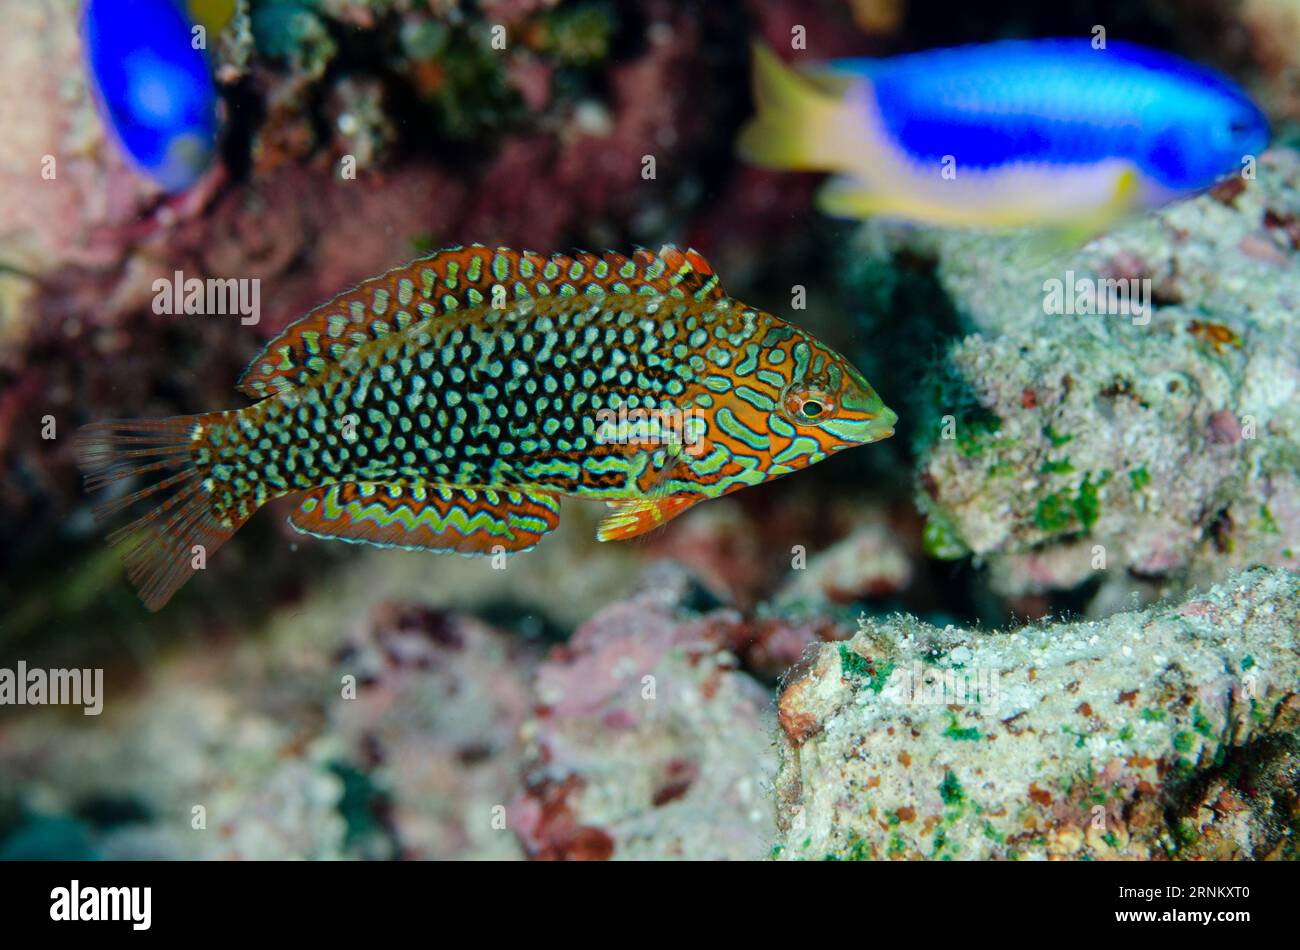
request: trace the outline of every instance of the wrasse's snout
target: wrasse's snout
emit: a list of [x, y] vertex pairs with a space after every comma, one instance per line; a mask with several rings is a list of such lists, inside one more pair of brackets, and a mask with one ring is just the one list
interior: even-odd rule
[[842, 397], [841, 410], [837, 417], [825, 422], [822, 428], [837, 440], [836, 450], [883, 440], [892, 436], [899, 416], [886, 406], [872, 388], [864, 382], [858, 386], [854, 387]]
[[895, 432], [895, 427], [898, 420], [897, 414], [892, 410], [887, 407], [884, 407], [880, 416], [876, 421], [878, 428], [877, 433], [874, 440], [881, 440], [892, 437]]
[[881, 441], [893, 436], [898, 417], [894, 411], [885, 406], [881, 405], [878, 411], [873, 413], [874, 418], [865, 419], [861, 425], [861, 437], [858, 441], [859, 444]]

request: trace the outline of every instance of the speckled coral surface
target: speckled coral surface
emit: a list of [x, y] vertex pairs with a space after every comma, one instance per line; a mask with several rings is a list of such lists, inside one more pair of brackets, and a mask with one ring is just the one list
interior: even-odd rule
[[[1231, 180], [1214, 192], [1127, 223], [1073, 255], [1030, 265], [1034, 252], [1019, 238], [997, 241], [961, 233], [935, 237], [939, 279], [975, 333], [953, 344], [937, 381], [935, 418], [927, 421], [919, 473], [932, 551], [946, 557], [972, 552], [992, 566], [992, 583], [1007, 594], [1066, 588], [1124, 570], [1159, 594], [1175, 594], [1255, 564], [1300, 567], [1300, 325], [1294, 319], [1300, 296], [1300, 155], [1279, 149], [1261, 158], [1256, 181]], [[1150, 281], [1151, 309], [1141, 314], [1047, 313], [1051, 280], [1072, 288], [1101, 279]]]
[[679, 607], [682, 575], [666, 569], [655, 584], [636, 597], [608, 607], [577, 630], [568, 646], [555, 650], [538, 671], [535, 686], [539, 707], [521, 732], [525, 743], [525, 791], [509, 808], [510, 821], [531, 856], [545, 858], [600, 857], [630, 858], [751, 859], [764, 855], [773, 835], [770, 783], [773, 768], [771, 694], [741, 670], [726, 646], [727, 633], [741, 620], [733, 611], [685, 612]]
[[790, 679], [779, 702], [784, 747], [778, 783], [779, 856], [787, 858], [1143, 858], [1295, 856], [1297, 731], [1300, 726], [1300, 578], [1288, 571], [1260, 569], [1180, 603], [1085, 623], [1033, 625], [1002, 634], [935, 628], [906, 617], [865, 624], [853, 641], [821, 646], [805, 669]]

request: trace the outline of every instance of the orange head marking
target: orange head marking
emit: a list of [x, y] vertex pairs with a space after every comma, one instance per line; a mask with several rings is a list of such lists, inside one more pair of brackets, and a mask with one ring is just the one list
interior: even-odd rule
[[[763, 313], [756, 330], [739, 349], [742, 357], [730, 360], [708, 377], [711, 404], [707, 436], [709, 444], [730, 454], [729, 477], [707, 479], [722, 492], [783, 475], [811, 465], [844, 448], [873, 442], [891, 436], [898, 416], [887, 408], [863, 376], [845, 358], [798, 329]], [[718, 471], [717, 459], [706, 454], [699, 465], [701, 475]], [[730, 386], [712, 385], [724, 378]]]

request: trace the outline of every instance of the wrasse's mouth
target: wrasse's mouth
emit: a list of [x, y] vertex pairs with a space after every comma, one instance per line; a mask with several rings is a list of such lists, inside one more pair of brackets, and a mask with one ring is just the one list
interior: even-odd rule
[[895, 433], [895, 428], [898, 418], [897, 414], [887, 407], [883, 407], [876, 415], [869, 427], [872, 441], [880, 441], [892, 437]]
[[878, 404], [875, 410], [858, 410], [850, 417], [845, 416], [822, 423], [822, 429], [836, 440], [835, 451], [852, 446], [872, 443], [894, 436], [897, 414], [887, 407]]

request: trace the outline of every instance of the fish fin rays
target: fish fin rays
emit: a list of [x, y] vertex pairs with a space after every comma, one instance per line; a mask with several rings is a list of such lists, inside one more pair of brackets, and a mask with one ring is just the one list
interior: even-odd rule
[[1072, 256], [1090, 242], [1103, 235], [1118, 223], [1133, 213], [1141, 204], [1141, 181], [1138, 171], [1128, 164], [1117, 173], [1110, 199], [1092, 211], [1062, 225], [1032, 231], [1033, 249], [1028, 256], [1027, 265], [1037, 269], [1060, 269], [1067, 266]]
[[1092, 212], [1083, 216], [1057, 232], [1058, 242], [1062, 246], [1077, 249], [1110, 229], [1141, 206], [1141, 180], [1139, 172], [1131, 165], [1125, 164], [1117, 174], [1110, 199]]
[[757, 114], [741, 132], [737, 150], [748, 162], [765, 167], [789, 170], [825, 170], [839, 165], [833, 150], [837, 125], [841, 115], [843, 90], [822, 74], [805, 75], [781, 61], [771, 49], [760, 43], [752, 47], [753, 71], [753, 92]]
[[687, 494], [674, 494], [661, 497], [639, 498], [608, 503], [614, 509], [599, 522], [596, 536], [599, 541], [626, 540], [646, 533], [663, 525], [703, 499], [703, 495]]
[[158, 611], [175, 593], [243, 523], [241, 519], [223, 523], [211, 512], [210, 493], [204, 483], [208, 473], [194, 461], [193, 447], [202, 416], [183, 416], [154, 420], [101, 421], [84, 427], [75, 435], [74, 454], [89, 492], [108, 491], [119, 482], [133, 479], [141, 488], [96, 504], [94, 511], [98, 523], [143, 502], [153, 507], [109, 536], [109, 544], [120, 552], [129, 576], [147, 610]]
[[669, 274], [667, 287], [670, 293], [673, 287], [701, 301], [725, 299], [725, 294], [720, 285], [719, 279], [705, 259], [693, 249], [683, 251], [672, 245], [664, 245], [656, 256], [665, 263]]
[[646, 464], [637, 480], [638, 497], [606, 501], [611, 510], [598, 524], [596, 534], [598, 541], [625, 540], [647, 533], [665, 524], [705, 498], [703, 494], [671, 491], [672, 481], [680, 466], [682, 446], [641, 449], [646, 455]]
[[875, 185], [852, 175], [838, 175], [829, 179], [817, 192], [816, 201], [818, 209], [829, 216], [847, 218], [862, 218], [880, 215], [884, 216], [903, 210], [903, 205], [876, 190]]
[[357, 483], [349, 482], [320, 487], [307, 493], [288, 521], [297, 531], [317, 537], [403, 549], [479, 555], [527, 551], [559, 524], [559, 497], [545, 493], [510, 489], [453, 488], [424, 484]]
[[532, 251], [474, 245], [446, 249], [364, 282], [315, 309], [273, 338], [249, 365], [237, 385], [240, 391], [257, 400], [298, 386], [357, 348], [419, 323], [460, 310], [509, 305], [527, 299], [582, 296], [597, 299], [612, 295], [643, 295], [716, 300], [724, 296], [715, 273], [698, 251], [666, 245], [656, 252], [641, 248], [630, 256], [611, 251], [598, 254], [583, 251], [546, 257]]

